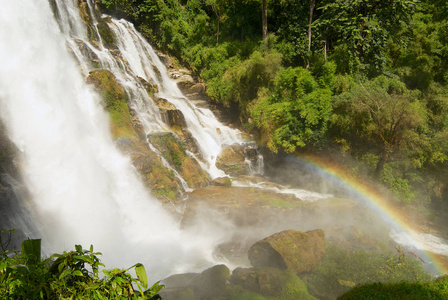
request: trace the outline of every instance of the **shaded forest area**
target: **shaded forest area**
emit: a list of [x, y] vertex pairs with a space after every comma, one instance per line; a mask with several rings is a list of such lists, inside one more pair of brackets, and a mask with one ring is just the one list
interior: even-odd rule
[[[208, 85], [207, 93], [211, 99], [234, 113], [235, 119], [245, 129], [256, 136], [270, 151], [290, 153], [314, 152], [336, 160], [353, 176], [366, 176], [387, 186], [399, 202], [429, 204], [440, 211], [448, 207], [448, 84], [448, 3], [443, 0], [312, 0], [304, 1], [290, 0], [268, 1], [264, 7], [263, 0], [101, 0], [101, 6], [105, 12], [132, 21], [138, 29], [155, 47], [176, 57], [179, 64], [189, 68]], [[264, 39], [262, 16], [263, 7], [267, 9], [267, 34]]]

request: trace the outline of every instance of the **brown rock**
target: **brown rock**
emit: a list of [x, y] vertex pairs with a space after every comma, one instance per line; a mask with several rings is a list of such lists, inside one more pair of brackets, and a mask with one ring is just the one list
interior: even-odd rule
[[293, 271], [295, 273], [303, 273], [311, 271], [323, 259], [325, 252], [325, 234], [323, 230], [318, 229], [313, 231], [305, 232], [290, 230], [280, 232], [266, 238], [254, 244], [249, 251], [249, 259], [252, 265], [256, 267], [272, 267], [280, 269]]
[[211, 183], [216, 186], [223, 186], [230, 187], [232, 184], [232, 182], [230, 178], [228, 177], [218, 177], [220, 178], [215, 178]]
[[159, 109], [163, 117], [166, 124], [172, 128], [174, 127], [185, 128], [187, 127], [185, 119], [181, 111], [177, 109], [174, 105], [167, 100], [163, 98], [157, 98], [156, 97], [155, 102]]
[[223, 149], [216, 159], [216, 166], [228, 174], [236, 176], [241, 175], [245, 175], [249, 173], [249, 166], [246, 162], [245, 145], [234, 144]]
[[[173, 275], [161, 281], [165, 285], [165, 289], [160, 294], [164, 297], [171, 299], [176, 299], [180, 300], [187, 299], [215, 299], [224, 295], [226, 291], [226, 285], [230, 275], [230, 270], [224, 265], [216, 265], [200, 273], [190, 273]], [[191, 290], [195, 294], [191, 295]], [[176, 298], [170, 297], [176, 295]]]

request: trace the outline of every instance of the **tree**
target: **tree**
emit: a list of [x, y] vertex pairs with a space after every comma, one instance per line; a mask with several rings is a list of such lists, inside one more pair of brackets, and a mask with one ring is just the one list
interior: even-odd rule
[[[265, 143], [272, 151], [277, 152], [279, 148], [287, 152], [294, 152], [297, 148], [301, 148], [311, 144], [315, 145], [320, 143], [325, 135], [327, 129], [327, 125], [331, 115], [331, 91], [324, 85], [320, 86], [310, 72], [310, 71], [303, 68], [290, 68], [280, 71], [277, 75], [273, 88], [269, 91], [265, 90], [260, 92], [258, 99], [251, 104], [251, 112], [257, 126], [260, 130]], [[329, 68], [330, 73], [335, 69]]]
[[356, 84], [350, 91], [343, 93], [335, 99], [333, 120], [333, 124], [341, 134], [340, 138], [357, 145], [356, 149], [371, 148], [375, 151], [379, 158], [373, 173], [374, 179], [379, 179], [385, 164], [394, 153], [404, 153], [408, 150], [420, 148], [421, 136], [418, 129], [425, 125], [427, 112], [425, 107], [417, 98], [417, 94], [406, 89], [405, 84], [397, 80], [380, 76], [370, 81]]
[[334, 1], [326, 1], [318, 8], [323, 12], [316, 25], [322, 36], [332, 48], [339, 46], [345, 45], [342, 51], [348, 51], [352, 60], [357, 60], [372, 71], [382, 71], [386, 63], [386, 44], [389, 39], [394, 39], [394, 35], [401, 26], [403, 24], [409, 25], [413, 14], [416, 9], [417, 0], [386, 0], [382, 1], [362, 0], [338, 0]]

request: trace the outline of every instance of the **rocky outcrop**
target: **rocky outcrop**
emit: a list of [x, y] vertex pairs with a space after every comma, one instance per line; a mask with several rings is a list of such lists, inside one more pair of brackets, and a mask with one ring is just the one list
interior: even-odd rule
[[227, 281], [230, 275], [230, 270], [224, 265], [216, 265], [200, 273], [195, 273], [179, 274], [168, 277], [160, 282], [166, 286], [160, 293], [163, 298], [181, 300], [206, 299], [218, 299], [226, 294]]
[[219, 178], [215, 178], [211, 183], [213, 185], [217, 186], [221, 186], [230, 187], [232, 184], [232, 182], [230, 178], [228, 177], [217, 177]]
[[156, 147], [161, 154], [180, 175], [187, 182], [188, 186], [192, 188], [203, 187], [209, 184], [210, 180], [208, 174], [204, 171], [196, 160], [188, 155], [184, 146], [172, 133], [166, 132], [168, 133], [160, 133], [148, 135], [148, 139], [153, 146]]
[[182, 129], [187, 127], [185, 119], [181, 111], [176, 108], [172, 103], [167, 100], [163, 98], [155, 98], [154, 101], [159, 109], [161, 114], [164, 119], [165, 123], [172, 129], [175, 131], [182, 131]]
[[248, 256], [252, 265], [256, 267], [272, 267], [293, 272], [299, 274], [309, 272], [319, 264], [323, 258], [326, 252], [325, 243], [325, 233], [320, 229], [307, 232], [303, 232], [294, 230], [286, 230], [270, 236], [256, 243], [250, 248]]
[[228, 174], [233, 176], [248, 175], [252, 172], [252, 166], [256, 166], [260, 158], [257, 149], [251, 144], [234, 144], [224, 148], [218, 156], [215, 165], [220, 169], [221, 169]]
[[315, 298], [308, 293], [305, 283], [301, 279], [291, 272], [281, 270], [274, 268], [254, 268], [248, 269], [239, 267], [234, 270], [229, 280], [231, 284], [242, 287], [244, 290], [248, 290], [269, 298], [288, 300], [297, 300], [295, 299], [311, 300]]
[[246, 161], [245, 147], [244, 145], [234, 144], [223, 149], [216, 159], [215, 165], [226, 173], [233, 176], [244, 175], [248, 174], [250, 170], [249, 165]]
[[126, 102], [127, 98], [124, 88], [118, 83], [114, 75], [110, 71], [102, 69], [103, 70], [97, 70], [91, 71], [87, 79], [87, 83], [91, 84], [98, 90], [104, 101], [104, 107], [109, 113], [111, 121], [111, 129], [114, 138], [131, 137], [136, 135], [132, 125], [128, 106]]
[[130, 157], [134, 166], [139, 172], [144, 183], [152, 192], [158, 198], [166, 202], [176, 200], [181, 192], [181, 184], [171, 171], [164, 166], [159, 156], [149, 148], [139, 120], [134, 111], [128, 109], [126, 99], [126, 94], [123, 88], [116, 80], [113, 74], [106, 70], [96, 70], [90, 72], [87, 82], [95, 86], [103, 98], [105, 110], [109, 113], [111, 121], [111, 131], [116, 143], [122, 152]]

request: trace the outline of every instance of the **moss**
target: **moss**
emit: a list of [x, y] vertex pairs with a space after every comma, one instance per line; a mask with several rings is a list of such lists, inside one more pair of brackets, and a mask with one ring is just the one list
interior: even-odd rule
[[150, 141], [164, 156], [164, 157], [170, 164], [180, 175], [187, 183], [191, 187], [199, 187], [207, 185], [209, 181], [208, 175], [205, 173], [197, 162], [187, 154], [186, 149], [180, 141], [171, 133], [165, 133], [167, 134], [148, 136]]
[[97, 25], [98, 31], [101, 36], [103, 42], [106, 47], [111, 48], [115, 48], [116, 46], [116, 37], [114, 33], [108, 25], [106, 19], [100, 19]]
[[398, 299], [415, 300], [448, 299], [448, 291], [435, 283], [427, 283], [415, 282], [413, 283], [401, 282], [399, 283], [393, 283], [387, 284], [379, 283], [375, 283], [357, 287], [338, 298], [341, 300], [348, 300], [363, 299], [367, 300], [371, 299], [380, 300]]
[[179, 187], [178, 183], [174, 179], [174, 174], [170, 173], [163, 165], [159, 159], [151, 162], [151, 169], [148, 175], [149, 182], [152, 190], [155, 196], [159, 198], [167, 198], [170, 200], [175, 200], [177, 195], [179, 191]]
[[126, 101], [127, 97], [124, 89], [116, 80], [112, 73], [106, 70], [95, 70], [90, 72], [87, 82], [94, 85], [100, 93], [103, 99], [106, 111], [109, 112], [111, 120], [111, 128], [113, 136], [116, 139], [124, 137], [129, 137], [137, 139], [137, 136], [133, 128], [128, 107]]
[[421, 281], [427, 281], [431, 279], [431, 275], [425, 272], [420, 262], [412, 257], [407, 257], [389, 252], [368, 251], [357, 249], [346, 249], [338, 247], [333, 244], [328, 244], [326, 256], [320, 265], [311, 275], [307, 281], [308, 290], [317, 297], [325, 299], [333, 299], [350, 290], [352, 288], [346, 283], [365, 284], [375, 282], [382, 282]]
[[285, 274], [283, 279], [285, 283], [278, 296], [274, 297], [273, 300], [318, 300], [309, 294], [307, 290], [306, 284], [298, 277], [293, 274], [289, 273], [285, 273]]
[[268, 300], [268, 298], [266, 298], [261, 295], [251, 291], [243, 289], [241, 286], [237, 285], [229, 285], [226, 290], [226, 296], [221, 299], [232, 300]]
[[92, 24], [91, 23], [91, 20], [87, 3], [85, 2], [80, 2], [79, 5], [78, 9], [82, 20], [88, 25]]

